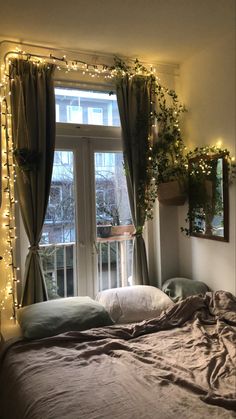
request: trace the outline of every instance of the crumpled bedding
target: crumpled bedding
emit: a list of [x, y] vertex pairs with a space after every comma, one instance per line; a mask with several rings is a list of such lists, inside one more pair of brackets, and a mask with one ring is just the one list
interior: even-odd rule
[[201, 296], [192, 296], [172, 306], [158, 317], [141, 323], [93, 329], [82, 332], [69, 332], [48, 338], [32, 341], [20, 340], [5, 348], [1, 354], [0, 393], [0, 419], [156, 419], [170, 419], [178, 417], [183, 419], [228, 418], [236, 418], [236, 298], [230, 293], [219, 291]]

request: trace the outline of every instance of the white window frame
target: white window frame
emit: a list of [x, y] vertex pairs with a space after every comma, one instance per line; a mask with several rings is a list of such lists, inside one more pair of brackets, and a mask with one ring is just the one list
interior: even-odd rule
[[[76, 258], [79, 262], [76, 266], [78, 282], [77, 286], [79, 295], [88, 295], [94, 298], [98, 289], [97, 278], [97, 261], [96, 238], [96, 222], [95, 199], [95, 185], [94, 152], [122, 152], [121, 131], [120, 127], [114, 127], [87, 125], [83, 125], [64, 123], [57, 123], [55, 150], [71, 150], [74, 154], [75, 197], [75, 202], [79, 202], [75, 210], [75, 224], [77, 241], [76, 248]], [[85, 168], [83, 164], [84, 160], [88, 162]], [[77, 179], [84, 179], [78, 183]]]

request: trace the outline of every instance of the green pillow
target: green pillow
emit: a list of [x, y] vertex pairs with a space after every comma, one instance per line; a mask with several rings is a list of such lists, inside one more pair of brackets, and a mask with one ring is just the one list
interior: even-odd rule
[[162, 287], [162, 291], [164, 291], [172, 300], [176, 301], [181, 298], [185, 298], [192, 295], [203, 294], [205, 294], [208, 290], [209, 292], [209, 287], [204, 283], [203, 282], [190, 279], [182, 277], [175, 277], [177, 278], [172, 278], [165, 281]]
[[62, 298], [34, 304], [22, 308], [17, 311], [17, 318], [22, 330], [22, 333], [25, 338], [32, 339], [36, 339], [51, 336], [69, 331], [77, 331], [84, 330], [96, 327], [108, 326], [114, 324], [104, 307], [99, 303], [93, 300], [89, 297], [70, 297], [68, 298]]

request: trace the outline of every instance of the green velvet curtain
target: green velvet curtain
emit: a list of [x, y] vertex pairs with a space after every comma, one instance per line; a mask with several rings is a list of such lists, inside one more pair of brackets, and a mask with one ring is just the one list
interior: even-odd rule
[[53, 76], [54, 66], [50, 64], [36, 64], [32, 62], [14, 58], [10, 66], [12, 119], [13, 123], [13, 142], [18, 158], [16, 158], [17, 189], [20, 208], [23, 221], [30, 245], [25, 264], [25, 272], [23, 284], [22, 305], [26, 305], [47, 300], [47, 293], [39, 253], [39, 243], [47, 207], [51, 181], [55, 143], [55, 102]]
[[131, 78], [127, 75], [117, 79], [116, 85], [118, 105], [121, 122], [124, 160], [130, 205], [133, 222], [136, 229], [136, 233], [134, 237], [133, 262], [133, 284], [149, 284], [146, 252], [144, 240], [142, 234], [145, 221], [145, 210], [140, 200], [140, 188], [145, 187], [145, 181], [147, 165], [145, 153], [148, 146], [148, 137], [150, 129], [150, 119], [151, 81], [150, 77], [140, 76], [134, 76]]

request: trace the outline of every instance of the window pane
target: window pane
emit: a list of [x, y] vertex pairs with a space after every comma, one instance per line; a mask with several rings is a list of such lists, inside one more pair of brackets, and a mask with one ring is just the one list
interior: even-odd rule
[[115, 94], [111, 94], [104, 92], [89, 91], [67, 88], [55, 88], [56, 108], [56, 122], [72, 123], [96, 125], [111, 126], [120, 126], [120, 121], [117, 103], [117, 99]]
[[73, 151], [55, 151], [52, 179], [49, 200], [40, 244], [41, 256], [49, 297], [52, 298], [71, 296], [75, 294], [75, 270], [74, 268], [75, 260], [73, 256], [75, 252], [75, 215], [74, 184]]
[[116, 152], [108, 152], [102, 153], [95, 153], [94, 162], [95, 160], [95, 182], [96, 204], [97, 241], [98, 255], [98, 290], [120, 286], [131, 285], [132, 280], [131, 277], [133, 242], [132, 234], [134, 230], [132, 222], [127, 191], [126, 180], [124, 173], [122, 153]]

